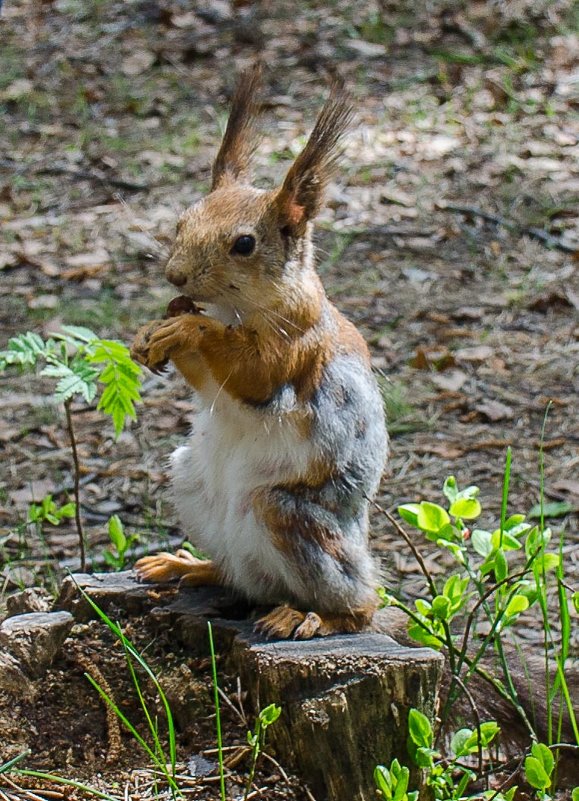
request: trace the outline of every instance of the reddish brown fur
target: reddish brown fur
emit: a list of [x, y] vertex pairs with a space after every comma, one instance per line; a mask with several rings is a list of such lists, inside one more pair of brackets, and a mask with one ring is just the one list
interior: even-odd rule
[[238, 82], [234, 96], [226, 130], [220, 149], [214, 162], [212, 174], [212, 189], [216, 189], [220, 184], [227, 180], [237, 180], [242, 179], [248, 170], [251, 157], [258, 143], [257, 133], [255, 129], [255, 122], [258, 112], [258, 104], [256, 100], [256, 95], [261, 79], [261, 65], [256, 65], [244, 74], [243, 79]]

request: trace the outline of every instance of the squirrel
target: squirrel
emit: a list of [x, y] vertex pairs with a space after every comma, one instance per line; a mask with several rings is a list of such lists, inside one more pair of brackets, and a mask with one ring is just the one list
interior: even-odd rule
[[[198, 406], [188, 443], [176, 449], [171, 458], [171, 495], [182, 526], [212, 558], [204, 561], [183, 550], [144, 557], [135, 566], [141, 579], [161, 582], [178, 578], [190, 586], [223, 584], [260, 605], [276, 606], [257, 622], [257, 629], [268, 637], [305, 639], [337, 633], [353, 633], [370, 626], [378, 605], [378, 574], [368, 546], [369, 506], [376, 493], [387, 460], [388, 442], [382, 401], [364, 339], [328, 300], [316, 271], [312, 238], [313, 221], [321, 207], [325, 189], [338, 164], [341, 143], [353, 117], [352, 103], [342, 86], [335, 85], [304, 148], [277, 189], [264, 191], [247, 183], [250, 158], [255, 148], [260, 70], [256, 66], [240, 76], [223, 140], [213, 165], [211, 192], [180, 217], [173, 249], [165, 270], [166, 278], [184, 293], [170, 302], [167, 319], [151, 321], [138, 331], [132, 349], [133, 358], [155, 371], [171, 361], [195, 391]], [[529, 734], [515, 708], [475, 674], [469, 692], [453, 706], [453, 717], [470, 719], [472, 703], [504, 726], [503, 746], [526, 747]], [[548, 723], [543, 705], [534, 703], [534, 688], [544, 686], [544, 660], [532, 654], [522, 671], [509, 648], [520, 703], [535, 720], [540, 737], [547, 738]], [[407, 645], [417, 645], [408, 635], [406, 615], [390, 607], [376, 616], [373, 626]], [[568, 675], [571, 696], [577, 698], [579, 673], [575, 668]], [[562, 708], [563, 736], [572, 741], [571, 721]], [[443, 696], [452, 677], [448, 665], [443, 674]], [[492, 656], [485, 666], [494, 670]]]
[[369, 625], [378, 606], [377, 571], [368, 546], [369, 504], [377, 491], [386, 461], [388, 440], [382, 400], [364, 338], [328, 299], [314, 266], [313, 221], [321, 208], [326, 188], [338, 165], [343, 139], [353, 119], [353, 105], [343, 85], [335, 83], [306, 144], [291, 166], [280, 187], [269, 191], [252, 186], [247, 179], [250, 160], [256, 147], [260, 66], [255, 66], [240, 75], [223, 139], [212, 168], [211, 192], [181, 215], [164, 276], [183, 293], [168, 306], [169, 319], [151, 321], [138, 330], [132, 348], [132, 358], [155, 371], [171, 361], [195, 392], [198, 407], [189, 440], [171, 456], [171, 495], [182, 527], [211, 559], [202, 561], [183, 550], [144, 557], [134, 566], [141, 580], [166, 581], [179, 577], [185, 585], [224, 585], [260, 605], [275, 607], [255, 624], [266, 637], [306, 639], [337, 633], [356, 632]]

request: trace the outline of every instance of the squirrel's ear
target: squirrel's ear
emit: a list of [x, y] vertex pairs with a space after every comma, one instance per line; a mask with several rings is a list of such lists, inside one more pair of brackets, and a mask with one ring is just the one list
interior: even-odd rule
[[340, 144], [351, 123], [353, 116], [353, 108], [351, 100], [342, 83], [335, 83], [330, 95], [318, 117], [314, 128], [304, 149], [297, 158], [288, 172], [276, 199], [280, 215], [281, 227], [288, 227], [294, 234], [301, 235], [307, 222], [315, 217], [322, 205], [324, 191], [336, 168], [341, 154]]
[[259, 104], [256, 97], [261, 81], [262, 68], [261, 64], [257, 63], [239, 75], [226, 128], [221, 145], [212, 167], [212, 190], [216, 189], [220, 183], [228, 179], [237, 180], [244, 177], [247, 172], [251, 157], [258, 143], [256, 124], [259, 108]]

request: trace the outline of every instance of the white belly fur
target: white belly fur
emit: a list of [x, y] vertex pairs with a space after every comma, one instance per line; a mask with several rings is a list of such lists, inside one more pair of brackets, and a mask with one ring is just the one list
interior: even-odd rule
[[[252, 506], [252, 495], [256, 488], [278, 484], [305, 474], [313, 453], [312, 445], [300, 435], [289, 416], [274, 417], [242, 404], [222, 392], [213, 403], [195, 414], [188, 444], [177, 449], [171, 457], [173, 502], [178, 513], [184, 534], [219, 565], [229, 584], [255, 600], [272, 601], [287, 594], [284, 589], [296, 590], [296, 577], [287, 571], [279, 551], [272, 544], [266, 528], [256, 519]], [[212, 398], [216, 396], [217, 388], [212, 388]]]

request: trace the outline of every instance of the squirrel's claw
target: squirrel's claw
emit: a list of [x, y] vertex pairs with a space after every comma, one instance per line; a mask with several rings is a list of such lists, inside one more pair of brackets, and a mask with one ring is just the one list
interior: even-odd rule
[[259, 619], [255, 625], [255, 629], [269, 639], [289, 639], [305, 620], [306, 616], [303, 612], [293, 609], [287, 606], [278, 606], [262, 618]]
[[184, 549], [180, 549], [174, 554], [163, 552], [143, 557], [136, 562], [135, 569], [138, 579], [147, 582], [167, 582], [185, 576], [193, 571], [197, 565], [204, 561], [198, 559]]
[[184, 314], [179, 316], [166, 319], [153, 321], [140, 328], [136, 335], [131, 351], [132, 358], [155, 372], [157, 372], [164, 367], [172, 355], [184, 350], [194, 351], [196, 347], [199, 331], [198, 318], [202, 315]]

